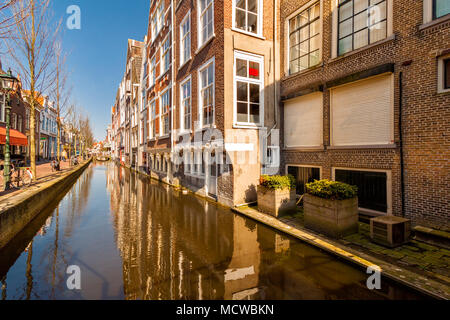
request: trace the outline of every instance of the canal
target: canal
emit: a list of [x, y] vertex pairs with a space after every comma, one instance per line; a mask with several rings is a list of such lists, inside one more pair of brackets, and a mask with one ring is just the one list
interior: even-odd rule
[[[6, 247], [0, 253], [1, 299], [416, 299], [421, 297], [408, 289], [383, 279], [381, 290], [368, 290], [366, 286], [367, 276], [364, 272], [315, 248], [234, 213], [227, 209], [191, 195], [185, 195], [167, 186], [133, 173], [112, 163], [93, 163], [67, 191], [63, 193]], [[69, 290], [66, 283], [69, 276], [66, 269], [72, 265], [79, 266], [81, 273], [81, 290]]]

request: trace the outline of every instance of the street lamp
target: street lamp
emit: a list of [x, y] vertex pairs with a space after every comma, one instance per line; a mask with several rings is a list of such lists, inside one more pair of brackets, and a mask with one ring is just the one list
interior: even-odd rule
[[10, 187], [10, 114], [11, 108], [10, 93], [14, 90], [15, 86], [18, 81], [19, 80], [12, 75], [11, 69], [9, 69], [7, 74], [0, 74], [0, 90], [6, 94], [6, 104], [5, 108], [6, 112], [6, 138], [5, 145], [6, 151], [5, 149], [4, 174], [4, 190], [8, 190]]

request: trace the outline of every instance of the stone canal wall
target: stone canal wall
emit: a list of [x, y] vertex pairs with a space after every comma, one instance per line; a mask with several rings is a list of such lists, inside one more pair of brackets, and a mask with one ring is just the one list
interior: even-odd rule
[[11, 240], [29, 223], [35, 218], [37, 214], [43, 210], [55, 197], [59, 193], [76, 180], [90, 163], [92, 159], [90, 159], [69, 171], [63, 173], [56, 178], [46, 182], [39, 183], [16, 195], [13, 195], [0, 202], [0, 249], [4, 247]]

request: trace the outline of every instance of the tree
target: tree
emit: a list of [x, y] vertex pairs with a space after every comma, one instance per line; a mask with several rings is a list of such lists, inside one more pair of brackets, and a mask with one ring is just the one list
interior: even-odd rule
[[57, 124], [57, 158], [60, 162], [61, 152], [60, 148], [61, 142], [61, 138], [62, 120], [68, 113], [69, 106], [69, 102], [71, 95], [71, 88], [68, 87], [68, 75], [65, 66], [67, 55], [63, 53], [61, 41], [56, 41], [54, 47], [54, 70], [55, 68], [53, 86], [51, 95], [56, 104]]
[[24, 85], [23, 87], [29, 88], [28, 101], [30, 105], [30, 155], [31, 169], [35, 180], [36, 178], [36, 144], [35, 131], [36, 123], [35, 114], [36, 106], [42, 98], [42, 92], [46, 92], [51, 85], [53, 71], [51, 65], [54, 53], [54, 43], [59, 30], [60, 22], [55, 26], [50, 26], [50, 18], [49, 0], [16, 0], [10, 7], [16, 25], [11, 32], [11, 34], [5, 42], [9, 53], [18, 66], [20, 78]]
[[26, 7], [23, 8], [23, 12], [18, 13], [14, 13], [11, 9], [13, 5], [15, 5], [18, 0], [0, 0], [0, 38], [7, 38], [10, 33], [12, 28], [16, 25], [18, 20], [20, 21], [20, 19], [17, 19], [17, 15], [21, 17], [26, 17], [28, 13], [28, 8]]

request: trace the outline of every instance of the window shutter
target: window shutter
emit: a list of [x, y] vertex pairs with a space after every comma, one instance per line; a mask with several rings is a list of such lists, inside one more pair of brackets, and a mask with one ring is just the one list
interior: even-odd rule
[[284, 102], [284, 136], [285, 146], [289, 148], [298, 147], [318, 147], [323, 145], [323, 96], [322, 92], [316, 92], [289, 100]]
[[331, 90], [331, 132], [332, 138], [331, 145], [336, 146], [363, 145], [372, 145], [393, 144], [393, 75], [389, 74], [349, 84]]

